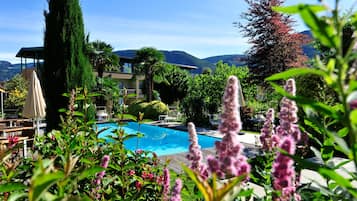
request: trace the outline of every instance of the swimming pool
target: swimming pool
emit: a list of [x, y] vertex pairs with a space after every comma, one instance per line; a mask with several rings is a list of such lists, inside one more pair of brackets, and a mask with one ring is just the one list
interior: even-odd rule
[[[144, 124], [140, 124], [140, 132], [145, 135], [139, 139], [139, 144], [137, 148], [137, 138], [131, 138], [124, 142], [126, 148], [133, 151], [139, 149], [151, 151], [155, 152], [159, 156], [172, 154], [186, 152], [188, 151], [189, 143], [189, 136], [187, 132], [155, 126]], [[98, 135], [98, 138], [109, 140], [108, 136], [113, 136], [112, 131], [118, 127], [116, 123], [106, 123], [102, 124], [98, 124], [98, 130], [105, 128], [109, 128]], [[202, 148], [209, 148], [214, 146], [215, 141], [219, 141], [220, 139], [212, 137], [202, 135], [198, 135], [198, 141]], [[130, 122], [122, 127], [127, 134], [133, 134], [137, 133], [138, 128], [139, 124], [134, 122]]]

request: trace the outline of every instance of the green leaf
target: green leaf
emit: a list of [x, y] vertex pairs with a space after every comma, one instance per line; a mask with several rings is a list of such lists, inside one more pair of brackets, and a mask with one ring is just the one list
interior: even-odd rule
[[310, 149], [318, 159], [322, 160], [321, 152], [314, 147], [310, 147]]
[[63, 113], [67, 111], [66, 109], [62, 108], [58, 110], [60, 113]]
[[295, 101], [300, 104], [309, 106], [310, 108], [314, 109], [314, 110], [331, 117], [337, 120], [342, 119], [341, 115], [339, 113], [338, 114], [334, 108], [321, 102], [318, 102], [312, 99], [304, 97], [298, 96], [293, 96], [285, 91], [282, 87], [272, 82], [270, 82], [270, 83], [275, 90], [282, 95], [290, 99]]
[[343, 161], [339, 163], [334, 165], [333, 169], [337, 170], [338, 169], [345, 165], [346, 164], [351, 162], [352, 161], [354, 160], [346, 160], [344, 161]]
[[300, 156], [292, 155], [288, 154], [285, 150], [280, 150], [281, 153], [288, 156], [294, 160], [297, 164], [297, 166], [301, 168], [301, 169], [305, 168], [304, 169], [314, 170], [316, 171], [320, 169], [323, 165], [316, 163], [313, 162], [305, 159], [301, 159]]
[[135, 98], [136, 96], [136, 94], [128, 94], [127, 93], [126, 98]]
[[95, 93], [93, 92], [87, 95], [89, 97], [96, 97], [102, 95], [99, 93]]
[[97, 166], [99, 167], [93, 167], [86, 169], [79, 175], [78, 179], [81, 180], [93, 175], [95, 175], [95, 174], [104, 170], [106, 169], [102, 167]]
[[237, 186], [238, 183], [242, 182], [245, 178], [246, 175], [242, 175], [237, 177], [232, 180], [231, 180], [221, 188], [217, 190], [215, 198], [215, 200], [223, 200], [224, 197], [233, 190], [233, 188]]
[[357, 125], [357, 110], [356, 109], [354, 110], [350, 113], [350, 117], [351, 123], [355, 125], [356, 127]]
[[123, 117], [123, 119], [127, 119], [131, 120], [136, 121], [137, 117], [136, 119], [136, 116], [129, 114], [124, 114], [121, 116], [120, 114], [119, 117]]
[[328, 137], [332, 139], [332, 140], [335, 144], [335, 149], [342, 152], [343, 153], [347, 156], [350, 157], [351, 155], [351, 151], [348, 146], [346, 142], [345, 142], [343, 138], [339, 137], [338, 135], [327, 130], [326, 129], [326, 134]]
[[287, 70], [283, 72], [275, 74], [265, 79], [267, 81], [281, 80], [282, 79], [286, 80], [293, 77], [298, 76], [304, 75], [307, 74], [313, 74], [323, 76], [327, 75], [326, 74], [324, 71], [316, 69], [308, 68], [294, 68]]
[[202, 194], [205, 200], [208, 201], [213, 201], [213, 193], [211, 188], [206, 181], [200, 181], [200, 178], [199, 180], [198, 175], [186, 166], [183, 163], [182, 168], [185, 172], [191, 179], [196, 185]]
[[344, 137], [348, 134], [349, 130], [347, 127], [343, 127], [345, 128], [340, 129], [337, 133], [339, 137]]
[[41, 200], [42, 195], [54, 184], [59, 180], [65, 177], [63, 172], [54, 172], [56, 173], [43, 174], [39, 175], [34, 178], [33, 179], [29, 192], [29, 200], [32, 201], [36, 201]]
[[243, 189], [245, 190], [241, 190], [238, 194], [237, 196], [240, 197], [247, 197], [252, 195], [253, 193], [253, 189]]
[[316, 132], [320, 134], [322, 134], [323, 130], [319, 125], [317, 125], [313, 122], [306, 118], [305, 120], [304, 118], [304, 121], [305, 125], [309, 126], [311, 128]]
[[342, 187], [347, 188], [352, 188], [352, 185], [348, 179], [346, 179], [342, 176], [337, 173], [333, 170], [325, 168], [321, 168], [318, 170], [321, 175], [327, 178], [329, 178], [333, 180], [337, 183]]
[[331, 143], [331, 139], [328, 139], [324, 141], [324, 144], [322, 148], [321, 149], [321, 156], [322, 158], [325, 162], [329, 160], [333, 157], [334, 152], [334, 148], [333, 144], [334, 146], [333, 140]]
[[21, 199], [19, 198], [25, 198], [27, 197], [27, 193], [19, 192], [15, 192], [11, 193], [11, 194], [8, 199], [8, 201], [16, 201]]
[[318, 12], [325, 11], [326, 9], [326, 7], [321, 5], [316, 5], [300, 4], [296, 4], [298, 5], [288, 6], [280, 6], [278, 7], [274, 6], [273, 9], [274, 11], [279, 12], [285, 13], [288, 14], [295, 14], [299, 13], [304, 9], [306, 9], [306, 7], [309, 7], [312, 11], [316, 13]]
[[13, 183], [9, 183], [1, 184], [0, 187], [0, 191], [1, 193], [8, 192], [16, 191], [26, 189], [27, 187], [27, 186], [21, 183], [17, 183], [11, 182]]
[[84, 117], [85, 116], [82, 112], [76, 111], [74, 111], [74, 116]]

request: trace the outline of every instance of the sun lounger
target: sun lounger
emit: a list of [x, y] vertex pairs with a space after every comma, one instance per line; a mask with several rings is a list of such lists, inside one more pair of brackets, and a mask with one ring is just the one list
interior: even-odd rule
[[169, 111], [168, 114], [164, 115], [159, 115], [159, 117], [158, 118], [161, 123], [175, 122], [180, 121], [181, 116], [180, 112], [176, 111]]

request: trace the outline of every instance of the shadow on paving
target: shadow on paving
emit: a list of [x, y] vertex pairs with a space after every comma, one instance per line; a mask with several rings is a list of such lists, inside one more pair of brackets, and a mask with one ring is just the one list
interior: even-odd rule
[[[189, 153], [187, 152], [183, 152], [185, 153], [181, 153], [175, 154], [162, 156], [158, 157], [163, 165], [168, 159], [170, 162], [168, 168], [176, 172], [177, 173], [183, 173], [182, 167], [182, 163], [189, 167], [190, 163], [185, 156]], [[260, 153], [260, 148], [250, 144], [242, 143], [244, 146], [244, 155], [248, 157], [249, 158], [251, 158]], [[203, 158], [203, 162], [206, 162], [206, 159], [207, 155], [215, 155], [215, 149], [213, 148], [202, 149]]]

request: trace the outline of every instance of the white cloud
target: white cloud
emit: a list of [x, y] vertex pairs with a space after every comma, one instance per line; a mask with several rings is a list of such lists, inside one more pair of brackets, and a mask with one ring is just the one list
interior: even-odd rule
[[21, 62], [20, 58], [16, 58], [16, 56], [15, 58], [16, 52], [0, 52], [0, 60], [4, 60], [9, 62], [13, 64], [15, 63], [19, 63]]

